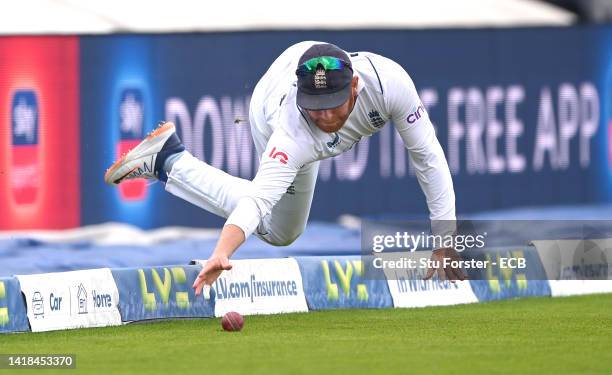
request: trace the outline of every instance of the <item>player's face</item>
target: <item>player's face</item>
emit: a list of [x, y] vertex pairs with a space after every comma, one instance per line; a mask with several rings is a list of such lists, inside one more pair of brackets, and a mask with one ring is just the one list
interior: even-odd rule
[[354, 107], [357, 96], [357, 89], [358, 77], [356, 76], [352, 78], [351, 87], [351, 94], [348, 100], [343, 104], [335, 108], [324, 110], [307, 110], [309, 116], [319, 129], [325, 132], [330, 133], [336, 132], [341, 129], [348, 118]]

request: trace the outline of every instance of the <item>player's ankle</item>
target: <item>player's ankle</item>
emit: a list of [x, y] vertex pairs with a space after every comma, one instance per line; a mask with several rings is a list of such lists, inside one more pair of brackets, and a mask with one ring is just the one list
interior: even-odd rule
[[168, 156], [164, 162], [163, 167], [163, 171], [166, 176], [164, 176], [164, 183], [166, 179], [167, 181], [167, 175], [169, 175], [175, 163], [185, 152], [185, 150], [178, 152]]

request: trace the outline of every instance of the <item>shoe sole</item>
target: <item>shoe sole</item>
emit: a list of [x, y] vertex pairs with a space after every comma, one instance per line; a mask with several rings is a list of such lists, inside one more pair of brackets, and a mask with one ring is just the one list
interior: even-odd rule
[[[141, 147], [146, 143], [161, 135], [165, 134], [169, 131], [175, 131], [175, 126], [172, 122], [168, 122], [163, 125], [157, 128], [149, 134], [147, 136], [144, 140], [135, 147], [129, 151], [118, 160], [107, 170], [105, 174], [104, 179], [106, 183], [111, 184], [117, 185], [128, 175], [133, 172], [137, 168], [134, 168], [120, 177], [112, 179], [109, 177], [114, 174], [125, 162], [131, 161], [130, 158], [133, 154], [146, 151], [147, 150], [140, 150]], [[143, 157], [148, 155], [141, 155], [138, 157]]]

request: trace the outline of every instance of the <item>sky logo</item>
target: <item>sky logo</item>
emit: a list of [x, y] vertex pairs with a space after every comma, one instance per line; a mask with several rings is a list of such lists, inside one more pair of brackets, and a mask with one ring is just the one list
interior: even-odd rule
[[38, 194], [39, 186], [39, 129], [40, 125], [39, 114], [38, 99], [36, 94], [33, 90], [25, 89], [21, 89], [15, 91], [12, 97], [11, 110], [12, 168], [11, 184], [13, 195], [17, 204], [30, 204], [35, 202]]
[[[143, 93], [140, 89], [132, 88], [127, 88], [122, 91], [118, 107], [118, 116], [120, 131], [120, 138], [117, 147], [117, 158], [119, 158], [130, 150], [138, 145], [144, 136], [144, 123], [145, 125]], [[146, 181], [142, 179], [123, 181], [119, 186], [119, 192], [122, 199], [126, 201], [140, 201], [145, 199], [147, 191]]]

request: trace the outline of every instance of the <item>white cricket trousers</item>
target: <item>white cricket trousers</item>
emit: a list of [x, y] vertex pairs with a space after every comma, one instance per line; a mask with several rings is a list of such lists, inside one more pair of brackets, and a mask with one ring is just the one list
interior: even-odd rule
[[[255, 187], [253, 181], [233, 176], [198, 159], [186, 151], [174, 164], [169, 174], [165, 189], [172, 194], [212, 213], [225, 218], [231, 214], [241, 197], [248, 195]], [[313, 197], [319, 165], [319, 161], [308, 164], [300, 169], [293, 183], [295, 189], [294, 194], [285, 193], [279, 201], [272, 209], [270, 214], [263, 217], [254, 234], [269, 244], [283, 246], [291, 244], [305, 229]], [[250, 103], [249, 116], [250, 127], [257, 154], [260, 159], [266, 148], [267, 143], [274, 129], [266, 120], [263, 111], [263, 90], [259, 83], [255, 89]]]

